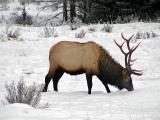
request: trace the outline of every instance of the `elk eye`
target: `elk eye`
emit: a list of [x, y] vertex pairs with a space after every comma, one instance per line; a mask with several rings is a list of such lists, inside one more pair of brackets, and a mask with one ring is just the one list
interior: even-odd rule
[[128, 81], [132, 81], [132, 80], [131, 76], [128, 76]]

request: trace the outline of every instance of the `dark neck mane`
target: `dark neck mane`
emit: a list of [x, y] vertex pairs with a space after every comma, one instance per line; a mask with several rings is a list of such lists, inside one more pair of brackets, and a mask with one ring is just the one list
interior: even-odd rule
[[114, 87], [118, 87], [120, 83], [120, 79], [122, 78], [122, 71], [124, 68], [111, 57], [107, 51], [103, 48], [101, 48], [100, 58], [99, 65], [100, 73], [99, 73], [101, 77], [101, 79], [105, 80], [106, 81], [111, 85], [116, 86]]

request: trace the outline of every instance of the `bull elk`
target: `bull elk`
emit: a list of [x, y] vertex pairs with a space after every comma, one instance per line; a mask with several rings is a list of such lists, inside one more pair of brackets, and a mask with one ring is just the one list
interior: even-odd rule
[[[108, 84], [112, 85], [116, 87], [120, 90], [124, 88], [130, 91], [134, 90], [131, 75], [133, 74], [138, 76], [142, 75], [142, 71], [132, 69], [131, 66], [136, 59], [131, 59], [131, 56], [135, 50], [136, 50], [140, 43], [134, 47], [130, 47], [130, 41], [133, 36], [133, 35], [128, 39], [126, 39], [121, 33], [121, 35], [124, 40], [123, 44], [119, 45], [114, 39], [115, 44], [119, 47], [121, 51], [125, 56], [125, 67], [123, 67], [113, 59], [105, 49], [99, 45], [94, 42], [89, 42], [83, 43], [64, 41], [60, 42], [55, 45], [51, 47], [49, 55], [49, 61], [50, 65], [48, 73], [45, 78], [45, 85], [43, 91], [45, 93], [52, 78], [53, 82], [54, 91], [58, 91], [58, 82], [64, 73], [65, 72], [69, 74], [74, 75], [85, 73], [86, 75], [87, 82], [88, 88], [88, 94], [91, 94], [92, 84], [92, 75], [96, 75], [103, 84], [105, 87], [107, 92], [110, 93], [110, 88], [109, 90]], [[125, 52], [122, 47], [123, 47], [124, 43], [126, 43], [127, 44], [128, 52]]]

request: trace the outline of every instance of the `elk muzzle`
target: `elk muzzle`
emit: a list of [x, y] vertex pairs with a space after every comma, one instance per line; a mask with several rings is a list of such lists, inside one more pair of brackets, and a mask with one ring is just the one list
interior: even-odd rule
[[131, 78], [128, 85], [126, 88], [128, 91], [133, 91], [134, 89]]

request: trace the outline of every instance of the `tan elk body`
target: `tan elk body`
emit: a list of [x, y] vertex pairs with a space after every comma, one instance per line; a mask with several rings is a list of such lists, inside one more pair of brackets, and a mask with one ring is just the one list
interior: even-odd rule
[[95, 43], [93, 42], [82, 43], [74, 42], [62, 41], [55, 45], [50, 49], [50, 54], [49, 58], [51, 67], [50, 65], [50, 67], [49, 74], [53, 74], [58, 67], [64, 68], [63, 69], [67, 72], [80, 72], [82, 71], [88, 73], [94, 74], [98, 74], [98, 64], [100, 53], [101, 47]]
[[[108, 86], [108, 84], [115, 86], [121, 89], [125, 88], [130, 91], [133, 90], [133, 86], [131, 76], [131, 74], [141, 75], [140, 71], [134, 70], [131, 69], [130, 65], [131, 59], [131, 55], [136, 48], [137, 48], [139, 44], [132, 50], [129, 46], [129, 52], [125, 54], [125, 53], [122, 49], [123, 43], [120, 47], [115, 41], [116, 44], [121, 50], [125, 55], [125, 58], [126, 68], [123, 67], [113, 59], [105, 49], [96, 43], [94, 42], [90, 42], [82, 43], [76, 42], [62, 41], [51, 47], [49, 55], [49, 62], [50, 64], [49, 71], [45, 78], [45, 86], [43, 90], [44, 92], [47, 91], [48, 85], [51, 79], [53, 80], [54, 90], [58, 92], [58, 82], [59, 80], [62, 76], [64, 72], [69, 73], [67, 74], [75, 75], [79, 74], [86, 73], [86, 76], [88, 88], [88, 93], [91, 94], [92, 82], [92, 76], [95, 75], [98, 77], [105, 87], [109, 94], [110, 90]], [[128, 45], [131, 38], [128, 41], [127, 45]]]

